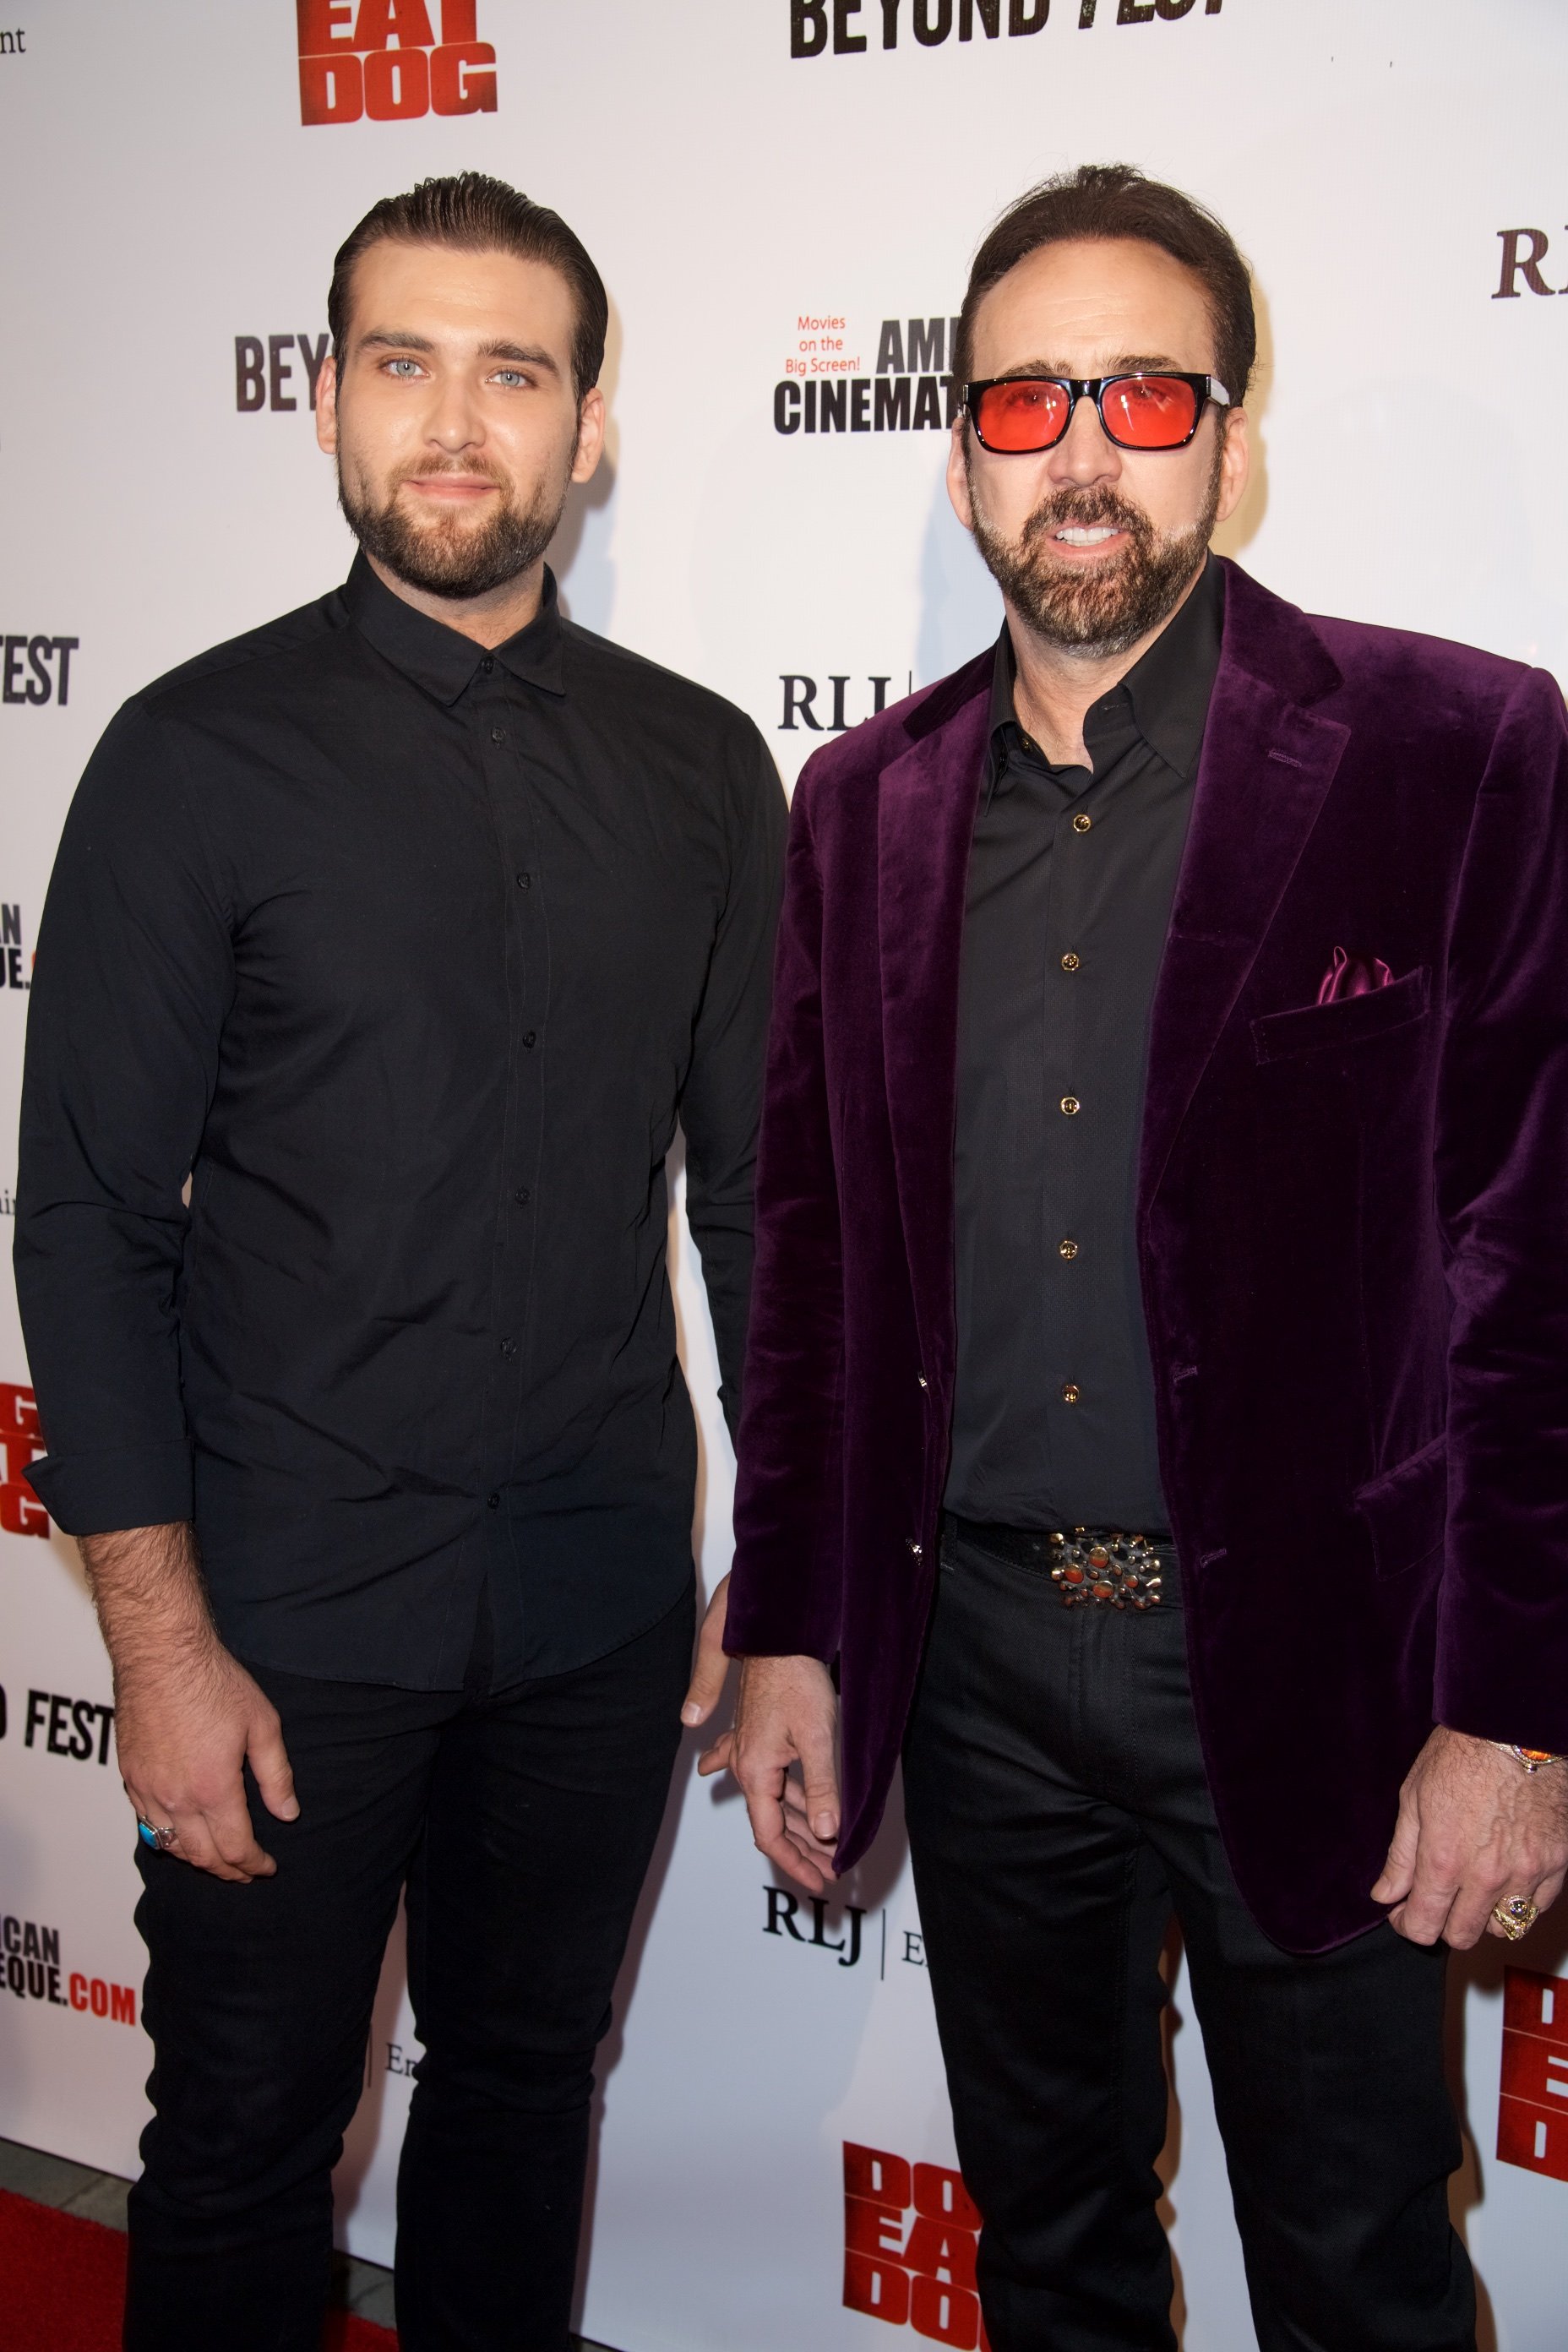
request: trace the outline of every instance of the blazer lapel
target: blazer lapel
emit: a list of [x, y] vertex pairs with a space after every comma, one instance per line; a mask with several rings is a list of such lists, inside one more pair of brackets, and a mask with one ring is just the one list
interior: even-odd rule
[[955, 1124], [959, 975], [969, 859], [983, 775], [993, 655], [989, 652], [954, 676], [918, 716], [931, 725], [879, 777], [878, 819], [878, 913], [884, 1067], [896, 1179], [916, 1316], [927, 1375], [950, 1391], [954, 1353], [952, 1277]]
[[1226, 611], [1221, 655], [1194, 792], [1191, 820], [1152, 1009], [1141, 1161], [1141, 1198], [1145, 1209], [1154, 1197], [1183, 1118], [1278, 908], [1342, 758], [1350, 730], [1310, 709], [1338, 683], [1339, 672], [1304, 616], [1227, 563]]

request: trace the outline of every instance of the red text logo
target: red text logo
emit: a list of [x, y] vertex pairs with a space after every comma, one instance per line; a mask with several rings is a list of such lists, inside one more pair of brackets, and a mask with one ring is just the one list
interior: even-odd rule
[[4, 1453], [4, 1478], [0, 1485], [0, 1528], [14, 1534], [47, 1538], [49, 1519], [25, 1475], [27, 1465], [44, 1453], [33, 1389], [14, 1384], [0, 1383], [0, 1447]]
[[[310, 125], [411, 120], [429, 114], [451, 116], [497, 110], [496, 50], [477, 39], [477, 0], [297, 0], [301, 122]], [[438, 4], [439, 39], [431, 19]]]
[[1505, 1971], [1504, 2026], [1497, 2155], [1500, 2159], [1568, 2182], [1568, 1979], [1556, 1979], [1517, 1968]]
[[846, 2244], [843, 2302], [847, 2307], [963, 2352], [990, 2352], [976, 2291], [975, 2257], [981, 2218], [957, 2171], [847, 2142], [844, 2145]]

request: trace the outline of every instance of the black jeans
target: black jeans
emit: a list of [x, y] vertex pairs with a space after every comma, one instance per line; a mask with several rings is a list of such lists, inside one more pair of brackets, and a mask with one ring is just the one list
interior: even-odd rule
[[1222, 1850], [1192, 1712], [1182, 1612], [1063, 1608], [1045, 1571], [1013, 1565], [971, 1539], [944, 1540], [934, 1622], [905, 1756], [907, 1816], [920, 1908], [963, 2175], [985, 2221], [978, 2256], [982, 2301], [994, 2352], [1173, 2352], [1172, 2260], [1155, 2207], [1167, 2113], [1159, 1960], [1173, 1906], [1179, 1916], [1226, 2158], [1260, 2352], [1474, 2352], [1474, 2291], [1468, 2261], [1449, 2222], [1446, 2185], [1461, 2150], [1442, 2064], [1444, 1957], [1381, 1927], [1323, 1957], [1292, 1957], [1267, 1939], [1240, 1901]]
[[405, 2352], [561, 2352], [566, 2347], [587, 2150], [594, 2058], [668, 1791], [691, 1648], [691, 1593], [649, 1632], [582, 1670], [489, 1694], [488, 1662], [478, 1661], [465, 1694], [317, 1682], [251, 1668], [280, 1712], [301, 1810], [295, 1824], [273, 1821], [250, 1786], [251, 1812], [278, 1874], [247, 1886], [227, 1884], [143, 1850], [138, 1924], [151, 1954], [143, 2011], [155, 2050], [142, 2179], [132, 2191], [126, 2347], [137, 2352], [319, 2352], [331, 2254], [331, 2170], [363, 2090], [372, 2001], [400, 1892], [406, 1887], [410, 1994], [425, 2054], [413, 2094], [398, 2180], [397, 2316]]

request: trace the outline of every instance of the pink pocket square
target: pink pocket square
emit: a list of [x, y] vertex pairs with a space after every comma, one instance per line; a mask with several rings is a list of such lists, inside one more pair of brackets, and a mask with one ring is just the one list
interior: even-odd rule
[[1321, 1005], [1373, 992], [1390, 984], [1393, 975], [1390, 968], [1384, 961], [1348, 954], [1342, 947], [1335, 947], [1333, 960], [1320, 986], [1316, 1002]]

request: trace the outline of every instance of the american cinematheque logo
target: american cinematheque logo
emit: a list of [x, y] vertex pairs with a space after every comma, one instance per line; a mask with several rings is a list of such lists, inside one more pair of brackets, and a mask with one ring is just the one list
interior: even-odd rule
[[430, 114], [455, 116], [497, 110], [496, 55], [493, 47], [478, 39], [478, 0], [297, 0], [301, 123], [308, 126], [416, 119]]
[[[875, 47], [896, 49], [902, 29], [919, 46], [936, 48], [955, 35], [960, 43], [1024, 37], [1043, 32], [1051, 17], [1051, 0], [789, 0], [791, 58], [857, 55]], [[1087, 31], [1113, 23], [1120, 26], [1176, 21], [1195, 14], [1219, 16], [1225, 0], [1076, 0], [1078, 29]], [[1058, 7], [1058, 21], [1070, 20], [1075, 0]]]
[[781, 379], [774, 385], [773, 406], [774, 430], [783, 436], [947, 430], [957, 413], [958, 391], [949, 366], [956, 338], [957, 320], [945, 315], [882, 320], [877, 337], [874, 366], [868, 372], [868, 340], [840, 313], [827, 310], [798, 311]]
[[133, 2028], [137, 2021], [136, 1990], [79, 1970], [67, 1970], [62, 1963], [59, 1928], [0, 1912], [0, 1988], [20, 2000], [34, 2000]]

